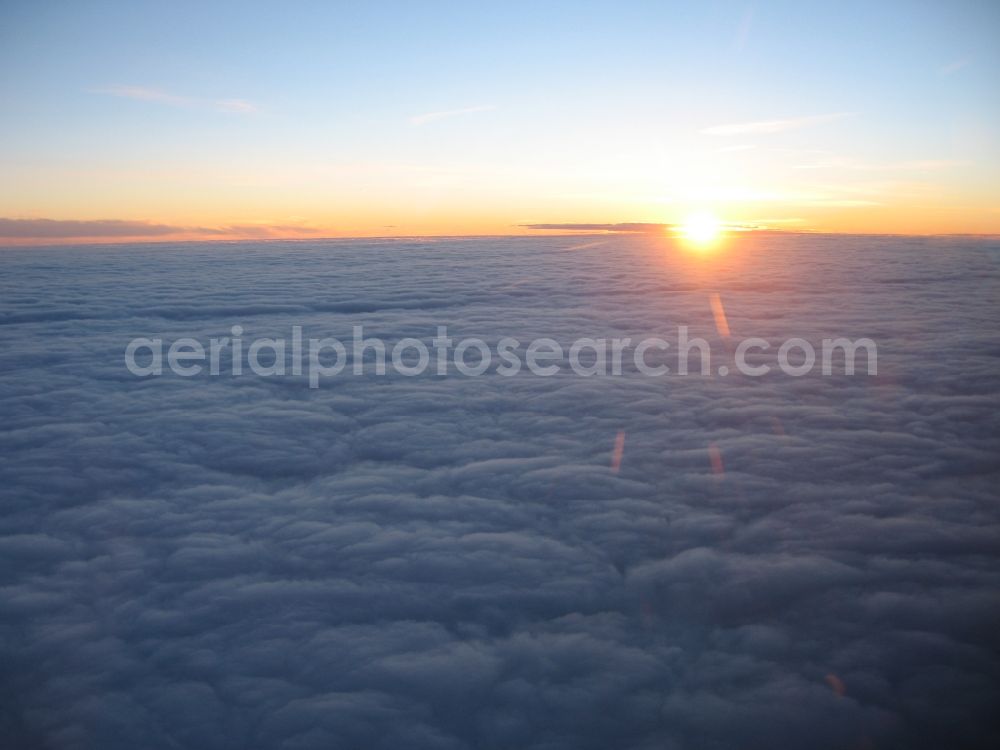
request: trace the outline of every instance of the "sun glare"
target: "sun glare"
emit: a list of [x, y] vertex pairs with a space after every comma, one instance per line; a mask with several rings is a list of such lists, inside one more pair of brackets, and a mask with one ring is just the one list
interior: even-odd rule
[[716, 216], [708, 212], [701, 212], [689, 216], [682, 225], [681, 234], [691, 244], [701, 247], [707, 247], [713, 244], [718, 240], [722, 230], [722, 225]]

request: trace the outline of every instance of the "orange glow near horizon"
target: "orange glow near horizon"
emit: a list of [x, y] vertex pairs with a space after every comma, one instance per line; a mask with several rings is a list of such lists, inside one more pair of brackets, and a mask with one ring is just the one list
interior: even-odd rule
[[[987, 185], [929, 190], [929, 183], [863, 181], [830, 173], [819, 186], [815, 172], [786, 165], [783, 172], [769, 159], [714, 165], [713, 179], [699, 178], [703, 163], [712, 166], [707, 156], [658, 184], [653, 170], [645, 166], [618, 174], [608, 165], [583, 175], [583, 185], [575, 184], [577, 177], [556, 163], [543, 168], [485, 163], [475, 165], [367, 163], [320, 166], [298, 163], [233, 167], [151, 167], [148, 174], [96, 164], [38, 170], [16, 165], [6, 186], [0, 185], [0, 245], [61, 244], [327, 238], [506, 235], [544, 236], [552, 232], [530, 227], [543, 223], [565, 233], [575, 226], [626, 223], [662, 223], [680, 228], [672, 233], [690, 249], [707, 255], [747, 227], [775, 231], [859, 234], [1000, 234], [1000, 213]], [[948, 168], [936, 166], [926, 177], [945, 179]], [[753, 176], [767, 174], [769, 182], [757, 184]]]
[[[249, 241], [253, 240], [398, 237], [497, 236], [503, 235], [546, 236], [556, 233], [572, 233], [574, 224], [604, 224], [614, 208], [574, 212], [564, 229], [540, 230], [529, 227], [538, 217], [547, 215], [545, 207], [533, 213], [513, 205], [510, 218], [456, 207], [452, 212], [444, 205], [424, 214], [406, 213], [395, 217], [388, 209], [367, 208], [347, 216], [318, 216], [313, 213], [286, 218], [267, 214], [249, 214], [268, 218], [247, 218], [247, 213], [205, 215], [206, 206], [193, 216], [177, 209], [167, 218], [113, 218], [113, 211], [92, 210], [72, 218], [59, 211], [12, 212], [14, 216], [0, 217], [0, 222], [23, 222], [27, 228], [15, 233], [0, 233], [0, 246], [56, 245], [196, 241]], [[712, 255], [733, 237], [729, 227], [746, 223], [748, 228], [734, 233], [752, 235], [755, 229], [796, 233], [935, 235], [959, 234], [1000, 235], [1000, 226], [985, 209], [972, 216], [951, 215], [950, 211], [897, 207], [862, 214], [847, 209], [822, 215], [815, 212], [797, 211], [799, 218], [757, 218], [759, 213], [737, 205], [727, 206], [725, 222], [709, 211], [658, 220], [676, 226], [670, 233], [693, 254]], [[87, 230], [76, 234], [62, 227], [57, 234], [47, 234], [46, 224], [78, 225]], [[30, 225], [37, 223], [44, 228], [38, 236], [30, 234]], [[647, 208], [631, 216], [650, 216]], [[134, 226], [135, 232], [126, 232], [124, 225]], [[138, 210], [131, 215], [143, 216]]]
[[[136, 185], [130, 178], [89, 193], [84, 184], [100, 184], [99, 175], [67, 175], [51, 182], [26, 179], [6, 196], [0, 187], [0, 204], [9, 203], [9, 210], [0, 213], [0, 245], [22, 245], [379, 237], [518, 235], [540, 236], [573, 231], [573, 226], [624, 223], [663, 223], [677, 228], [670, 233], [692, 252], [710, 255], [746, 227], [774, 231], [861, 234], [1000, 234], [1000, 214], [984, 195], [966, 204], [942, 201], [935, 205], [907, 201], [905, 196], [888, 196], [864, 205], [796, 203], [790, 190], [765, 203], [763, 192], [723, 199], [724, 191], [700, 201], [698, 191], [669, 193], [662, 197], [629, 194], [624, 185], [622, 194], [568, 195], [558, 179], [531, 192], [518, 193], [512, 176], [490, 182], [490, 173], [477, 174], [467, 182], [430, 189], [416, 182], [408, 182], [406, 173], [392, 171], [355, 192], [350, 184], [312, 184], [285, 191], [262, 187], [248, 193], [220, 184], [212, 191], [182, 181], [158, 180]], [[532, 224], [554, 221], [552, 231], [533, 229]], [[419, 194], [419, 202], [407, 197]]]

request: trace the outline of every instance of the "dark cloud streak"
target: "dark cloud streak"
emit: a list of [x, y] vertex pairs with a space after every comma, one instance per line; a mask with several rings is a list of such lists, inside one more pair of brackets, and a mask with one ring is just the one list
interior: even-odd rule
[[193, 234], [215, 236], [256, 237], [263, 238], [291, 233], [307, 235], [317, 233], [313, 228], [290, 225], [233, 225], [217, 227], [180, 226], [142, 221], [120, 220], [85, 220], [25, 219], [0, 218], [0, 238], [13, 239], [129, 238], [150, 237], [168, 237], [172, 235]]
[[574, 231], [591, 232], [634, 233], [661, 233], [674, 225], [661, 223], [645, 223], [627, 222], [625, 223], [554, 223], [526, 224], [518, 225], [524, 228], [539, 230]]

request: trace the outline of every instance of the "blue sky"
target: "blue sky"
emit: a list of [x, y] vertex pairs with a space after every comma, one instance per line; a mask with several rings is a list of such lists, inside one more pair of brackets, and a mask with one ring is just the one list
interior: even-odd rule
[[[257, 3], [105, 3], [6, 4], [2, 29], [2, 99], [0, 162], [10, 177], [0, 189], [0, 215], [15, 218], [148, 220], [196, 226], [232, 222], [291, 223], [364, 232], [390, 224], [416, 230], [511, 227], [522, 221], [675, 220], [686, 211], [707, 207], [734, 219], [782, 218], [821, 228], [895, 228], [935, 193], [945, 197], [932, 207], [941, 227], [979, 230], [1000, 225], [997, 204], [1000, 10], [994, 3], [709, 3], [696, 7], [670, 3], [511, 3], [480, 7], [464, 3]], [[775, 132], [708, 136], [704, 131], [727, 124], [784, 122]]]

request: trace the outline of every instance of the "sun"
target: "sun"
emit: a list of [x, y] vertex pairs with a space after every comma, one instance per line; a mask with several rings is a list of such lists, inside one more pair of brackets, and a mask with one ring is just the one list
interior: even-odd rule
[[691, 244], [701, 247], [707, 247], [715, 243], [719, 238], [722, 231], [722, 224], [716, 216], [709, 212], [701, 212], [689, 215], [681, 226], [681, 234]]

